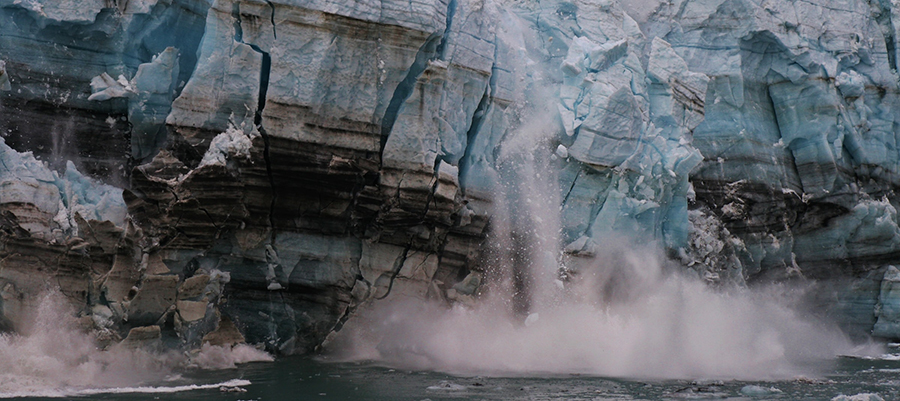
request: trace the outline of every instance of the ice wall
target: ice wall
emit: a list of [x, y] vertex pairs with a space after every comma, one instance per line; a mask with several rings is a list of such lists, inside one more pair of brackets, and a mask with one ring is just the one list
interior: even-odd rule
[[[747, 277], [771, 277], [800, 276], [825, 281], [835, 280], [835, 289], [848, 297], [839, 304], [866, 332], [875, 317], [865, 310], [872, 304], [869, 280], [879, 281], [887, 265], [894, 263], [898, 228], [896, 216], [897, 154], [896, 104], [897, 96], [895, 6], [888, 2], [847, 1], [836, 3], [785, 3], [734, 1], [707, 3], [687, 1], [661, 5], [642, 27], [648, 35], [665, 38], [693, 69], [710, 77], [704, 121], [693, 130], [693, 144], [704, 156], [704, 161], [691, 177], [701, 211], [716, 216], [741, 243], [735, 250]], [[860, 305], [860, 298], [868, 298], [866, 306]]]
[[[896, 40], [893, 3], [861, 0], [777, 3], [747, 0], [618, 2], [613, 0], [535, 1], [430, 0], [417, 2], [275, 1], [247, 0], [109, 2], [62, 2], [0, 0], [0, 132], [13, 149], [32, 152], [62, 176], [67, 165], [122, 188], [130, 220], [115, 220], [103, 213], [91, 218], [113, 221], [129, 244], [105, 248], [103, 270], [114, 272], [84, 313], [126, 327], [158, 324], [196, 342], [217, 326], [236, 328], [247, 339], [287, 353], [311, 351], [349, 319], [360, 305], [389, 297], [465, 301], [477, 293], [495, 251], [528, 264], [546, 258], [553, 269], [565, 258], [573, 273], [590, 262], [613, 235], [658, 245], [688, 270], [711, 283], [742, 285], [756, 281], [813, 279], [827, 284], [837, 298], [822, 299], [821, 306], [840, 311], [856, 329], [895, 338], [891, 277], [900, 231], [897, 220]], [[559, 191], [544, 200], [553, 225], [535, 220], [526, 182], [553, 179]], [[539, 227], [559, 228], [535, 252], [525, 251]], [[488, 249], [483, 240], [505, 229], [513, 246]], [[22, 210], [15, 211], [20, 229], [39, 220]], [[45, 212], [51, 214], [53, 195], [33, 195]], [[133, 304], [140, 306], [138, 324], [126, 310]], [[506, 224], [494, 219], [500, 212], [513, 216]], [[177, 292], [189, 282], [204, 290]]]

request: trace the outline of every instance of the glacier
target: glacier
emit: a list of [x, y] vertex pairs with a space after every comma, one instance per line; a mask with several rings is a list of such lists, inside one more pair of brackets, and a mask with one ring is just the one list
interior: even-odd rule
[[[271, 0], [184, 0], [100, 1], [0, 0], [0, 296], [0, 328], [13, 328], [26, 319], [46, 281], [56, 282], [85, 322], [112, 343], [133, 336], [173, 336], [188, 346], [251, 342], [285, 354], [313, 352], [369, 305], [385, 299], [432, 299], [447, 303], [472, 303], [489, 284], [496, 258], [516, 260], [522, 269], [544, 269], [564, 280], [577, 280], [613, 236], [656, 245], [684, 271], [714, 286], [748, 286], [772, 282], [816, 282], [815, 305], [857, 335], [900, 339], [898, 272], [900, 262], [898, 116], [898, 5], [886, 0], [803, 1], [723, 0], [624, 1], [608, 0], [423, 0], [419, 1]], [[548, 181], [553, 195], [539, 200], [531, 183]]]

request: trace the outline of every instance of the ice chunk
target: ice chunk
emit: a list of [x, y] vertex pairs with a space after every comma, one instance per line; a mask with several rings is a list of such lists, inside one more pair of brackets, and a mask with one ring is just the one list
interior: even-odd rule
[[555, 152], [556, 155], [561, 158], [564, 159], [568, 157], [568, 148], [561, 144], [559, 144]]
[[252, 146], [252, 139], [259, 135], [257, 131], [250, 129], [250, 133], [246, 133], [243, 129], [238, 128], [231, 124], [226, 131], [215, 136], [210, 144], [198, 167], [213, 165], [225, 165], [227, 160], [235, 158], [249, 159]]
[[628, 47], [628, 41], [622, 38], [621, 40], [608, 42], [598, 46], [587, 49], [590, 62], [590, 71], [597, 72], [605, 70], [615, 63], [621, 58], [627, 55]]
[[8, 73], [7, 74], [5, 61], [0, 60], [0, 91], [11, 91], [11, 86]]
[[441, 381], [439, 384], [427, 387], [426, 389], [432, 391], [462, 391], [467, 389], [467, 386], [461, 385], [447, 381]]
[[524, 322], [525, 327], [529, 327], [533, 325], [539, 321], [540, 317], [538, 313], [530, 313], [526, 318]]
[[843, 71], [835, 78], [835, 85], [840, 91], [843, 96], [847, 98], [856, 98], [861, 96], [864, 94], [865, 86], [868, 83], [866, 78], [855, 71], [852, 70], [848, 71]]
[[782, 393], [782, 391], [774, 387], [764, 387], [756, 385], [746, 385], [740, 389], [741, 394], [752, 397], [770, 396], [776, 394]]
[[105, 72], [91, 80], [92, 95], [87, 99], [93, 101], [102, 101], [114, 98], [135, 96], [136, 92], [132, 85], [123, 75], [119, 75], [119, 79], [114, 79]]
[[158, 149], [164, 145], [166, 138], [165, 120], [170, 112], [176, 89], [179, 66], [178, 48], [168, 47], [163, 52], [154, 56], [151, 62], [139, 65], [138, 70], [132, 81], [137, 95], [129, 99], [128, 116], [129, 121], [132, 125], [131, 144], [133, 158], [139, 161], [154, 155]]
[[877, 394], [873, 393], [861, 393], [849, 396], [841, 394], [831, 399], [831, 401], [884, 401], [884, 398]]
[[76, 213], [86, 220], [111, 221], [119, 227], [123, 227], [127, 208], [122, 198], [122, 189], [101, 183], [81, 174], [71, 161], [67, 162], [65, 173], [61, 176], [34, 157], [30, 152], [20, 153], [7, 146], [1, 137], [0, 140], [0, 204], [19, 205], [33, 205], [34, 208], [13, 207], [12, 211], [19, 219], [20, 224], [33, 234], [47, 235], [56, 227], [64, 231], [77, 230], [75, 219]]
[[122, 197], [122, 189], [99, 182], [80, 173], [72, 162], [67, 161], [65, 175], [56, 182], [70, 216], [73, 220], [77, 213], [87, 220], [109, 221], [120, 227], [124, 227], [127, 208]]

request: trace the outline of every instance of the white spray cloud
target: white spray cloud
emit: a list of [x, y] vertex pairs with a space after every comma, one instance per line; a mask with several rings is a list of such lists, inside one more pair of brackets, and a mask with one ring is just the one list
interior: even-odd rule
[[169, 382], [187, 367], [206, 369], [233, 368], [236, 363], [271, 360], [271, 356], [246, 345], [230, 349], [206, 346], [194, 355], [190, 356], [171, 350], [159, 352], [120, 345], [115, 345], [106, 350], [98, 349], [93, 336], [77, 323], [63, 296], [56, 291], [42, 296], [31, 322], [23, 322], [19, 334], [0, 334], [0, 398], [25, 397], [67, 397], [106, 393], [131, 393], [140, 392], [161, 393], [247, 385], [244, 380], [213, 384], [179, 385], [160, 385]]
[[[333, 347], [339, 351], [333, 357], [340, 360], [371, 360], [402, 368], [436, 370], [465, 375], [536, 375], [573, 373], [632, 378], [695, 378], [766, 380], [816, 374], [838, 355], [875, 351], [857, 348], [835, 326], [810, 318], [789, 305], [802, 294], [782, 286], [759, 290], [735, 289], [731, 291], [716, 290], [694, 279], [667, 274], [653, 251], [621, 248], [614, 266], [597, 264], [598, 271], [563, 291], [567, 294], [556, 302], [533, 306], [527, 317], [511, 313], [507, 294], [493, 293], [474, 308], [397, 301], [376, 303], [343, 331]], [[629, 282], [628, 290], [612, 296], [608, 291], [614, 276]], [[612, 275], [600, 271], [616, 270]]]

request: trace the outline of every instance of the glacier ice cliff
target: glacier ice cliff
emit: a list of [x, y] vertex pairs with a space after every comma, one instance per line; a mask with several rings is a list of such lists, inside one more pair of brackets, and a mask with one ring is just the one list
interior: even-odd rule
[[[510, 229], [515, 244], [504, 250], [525, 265], [546, 257], [526, 250], [541, 222], [521, 204], [530, 199], [517, 185], [543, 173], [522, 168], [521, 158], [538, 159], [555, 182], [560, 238], [568, 277], [574, 279], [612, 234], [657, 244], [688, 271], [716, 285], [749, 285], [768, 281], [813, 280], [822, 288], [815, 302], [855, 332], [900, 339], [896, 264], [900, 263], [898, 123], [897, 4], [884, 0], [801, 1], [711, 0], [620, 2], [612, 0], [438, 0], [373, 2], [337, 0], [92, 0], [76, 1], [0, 0], [0, 207], [0, 327], [13, 327], [27, 315], [29, 296], [51, 278], [80, 310], [85, 322], [112, 342], [156, 324], [185, 343], [249, 341], [285, 353], [311, 352], [366, 304], [390, 297], [469, 303], [487, 277], [497, 251], [486, 244], [501, 229]], [[500, 212], [511, 217], [508, 225], [495, 219]]]

